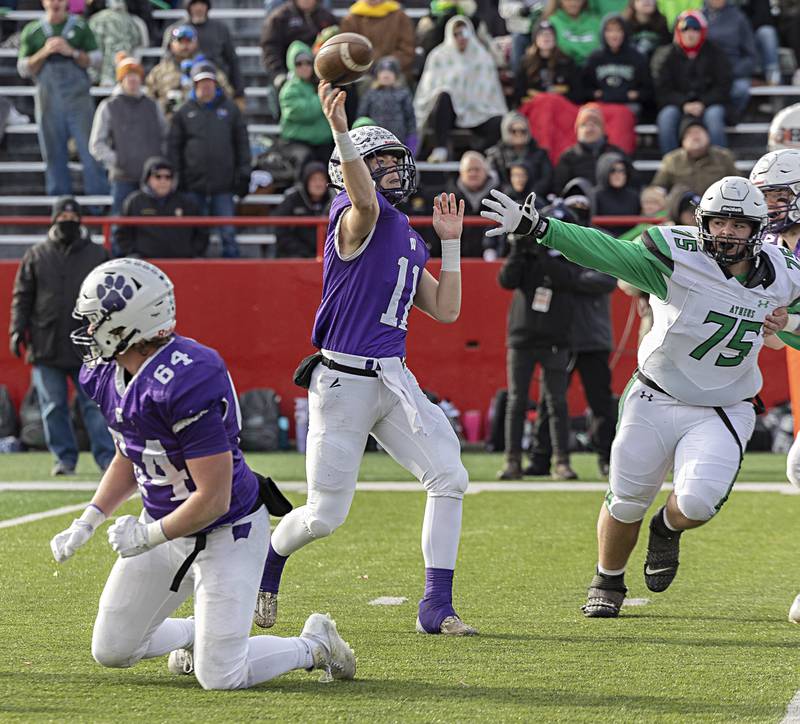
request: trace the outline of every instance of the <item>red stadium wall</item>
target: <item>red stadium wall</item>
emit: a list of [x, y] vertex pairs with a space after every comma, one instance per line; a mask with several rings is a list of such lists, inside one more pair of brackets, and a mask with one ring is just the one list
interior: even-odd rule
[[[292, 374], [299, 359], [311, 352], [310, 331], [321, 292], [321, 264], [316, 261], [191, 261], [158, 262], [175, 282], [178, 314], [178, 332], [216, 348], [224, 355], [239, 392], [255, 387], [273, 387], [282, 397], [283, 414], [292, 415], [292, 399], [304, 392], [292, 384]], [[407, 361], [423, 387], [451, 399], [462, 412], [471, 408], [485, 411], [495, 390], [505, 386], [505, 337], [506, 315], [511, 293], [500, 288], [495, 280], [501, 264], [469, 260], [463, 263], [463, 302], [460, 320], [452, 325], [438, 324], [416, 309], [411, 314]], [[768, 406], [789, 398], [785, 353], [765, 350], [760, 357], [765, 384], [761, 395]], [[17, 405], [29, 384], [29, 367], [11, 356], [5, 343], [0, 346], [0, 381], [8, 386]], [[613, 371], [613, 390], [620, 394], [634, 368], [638, 317], [632, 317], [630, 331]], [[0, 327], [7, 331], [12, 285], [18, 262], [0, 262], [0, 287], [4, 294], [0, 307]], [[614, 332], [617, 345], [629, 319], [630, 298], [617, 291], [613, 299]], [[585, 406], [581, 386], [573, 383], [570, 393], [571, 414], [579, 414]], [[438, 276], [438, 262], [433, 261], [428, 268]]]

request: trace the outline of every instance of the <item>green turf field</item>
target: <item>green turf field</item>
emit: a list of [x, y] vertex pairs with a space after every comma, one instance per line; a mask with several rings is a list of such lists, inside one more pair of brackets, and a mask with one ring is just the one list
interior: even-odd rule
[[[481, 629], [480, 637], [457, 640], [417, 635], [412, 631], [424, 572], [418, 543], [425, 495], [409, 492], [358, 492], [348, 522], [330, 538], [299, 551], [287, 565], [276, 634], [296, 635], [310, 611], [330, 612], [359, 655], [356, 681], [319, 684], [316, 674], [297, 672], [245, 692], [203, 692], [192, 678], [170, 676], [164, 659], [143, 662], [130, 670], [104, 670], [92, 661], [89, 646], [97, 601], [114, 558], [102, 531], [68, 563], [55, 565], [47, 541], [75, 516], [69, 513], [0, 530], [0, 721], [53, 721], [242, 722], [247, 720], [413, 722], [521, 721], [526, 722], [780, 722], [800, 683], [800, 629], [786, 622], [787, 609], [800, 586], [796, 536], [800, 496], [735, 491], [716, 521], [683, 537], [681, 570], [672, 588], [660, 595], [646, 591], [641, 576], [644, 540], [634, 553], [628, 575], [629, 597], [651, 599], [646, 605], [625, 608], [619, 620], [585, 620], [579, 611], [595, 560], [594, 526], [602, 492], [486, 492], [466, 496], [460, 562], [456, 577], [456, 605], [463, 618]], [[89, 500], [90, 491], [0, 492], [0, 520]], [[0, 456], [0, 481], [50, 480], [48, 455]], [[284, 480], [303, 479], [303, 457], [284, 454], [247, 457], [256, 468]], [[783, 457], [753, 454], [746, 459], [741, 481], [783, 481]], [[408, 480], [384, 455], [368, 455], [362, 468], [362, 480]], [[473, 480], [492, 480], [500, 456], [471, 454], [464, 457]], [[577, 456], [574, 463], [583, 481], [598, 480], [592, 457]], [[409, 602], [392, 607], [368, 605], [379, 596], [406, 596]], [[97, 479], [86, 456], [82, 456], [81, 475], [62, 482]], [[131, 500], [123, 512], [136, 512], [140, 504]]]

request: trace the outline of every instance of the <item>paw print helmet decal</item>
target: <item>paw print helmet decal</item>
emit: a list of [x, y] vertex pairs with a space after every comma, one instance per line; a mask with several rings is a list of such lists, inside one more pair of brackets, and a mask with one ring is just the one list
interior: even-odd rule
[[83, 281], [72, 315], [83, 324], [71, 334], [72, 341], [78, 347], [85, 362], [98, 361], [109, 361], [138, 342], [167, 337], [174, 331], [176, 321], [173, 285], [165, 273], [151, 263], [139, 259], [123, 258], [106, 262], [95, 268]]

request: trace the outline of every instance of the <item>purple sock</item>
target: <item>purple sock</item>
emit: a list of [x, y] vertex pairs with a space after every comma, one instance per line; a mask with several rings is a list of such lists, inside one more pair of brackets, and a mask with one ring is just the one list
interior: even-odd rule
[[279, 587], [282, 574], [288, 556], [283, 556], [275, 552], [270, 542], [267, 558], [265, 563], [260, 586], [260, 590], [277, 594]]
[[428, 633], [439, 633], [442, 621], [449, 616], [456, 616], [452, 603], [452, 584], [454, 571], [449, 569], [431, 568], [426, 568], [426, 581], [423, 599], [419, 603], [419, 619], [422, 626]]

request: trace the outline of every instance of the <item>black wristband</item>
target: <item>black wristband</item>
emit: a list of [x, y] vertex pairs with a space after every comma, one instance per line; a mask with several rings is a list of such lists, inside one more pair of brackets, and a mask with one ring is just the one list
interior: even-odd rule
[[546, 233], [548, 229], [549, 225], [549, 219], [540, 216], [537, 223], [532, 232], [532, 235], [537, 239], [542, 239]]

